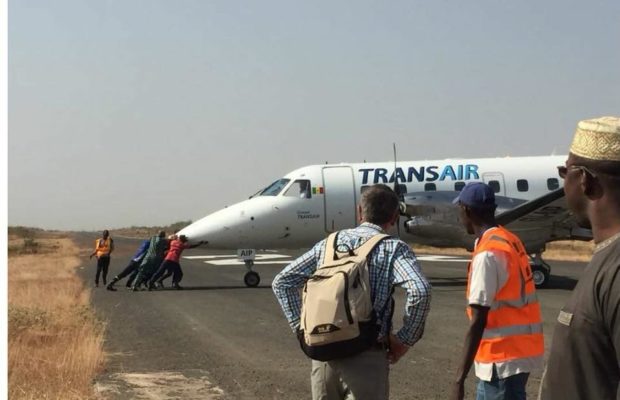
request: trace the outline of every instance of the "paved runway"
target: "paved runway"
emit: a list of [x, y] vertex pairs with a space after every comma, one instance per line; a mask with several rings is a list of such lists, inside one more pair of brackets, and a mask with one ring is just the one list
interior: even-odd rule
[[[309, 372], [310, 362], [302, 353], [270, 289], [272, 279], [297, 252], [268, 253], [258, 259], [255, 269], [262, 277], [258, 288], [246, 288], [243, 283], [244, 266], [235, 260], [233, 252], [194, 250], [185, 251], [182, 265], [184, 272], [183, 291], [128, 292], [124, 288], [124, 281], [120, 282], [118, 292], [110, 292], [101, 287], [93, 290], [93, 304], [99, 316], [107, 322], [106, 350], [109, 355], [107, 368], [98, 379], [98, 385], [106, 397], [116, 399], [139, 398], [164, 399], [182, 398], [247, 399], [310, 399]], [[446, 399], [461, 349], [466, 324], [464, 292], [466, 276], [466, 262], [463, 258], [420, 256], [421, 265], [433, 288], [432, 309], [427, 323], [425, 335], [391, 371], [391, 399]], [[538, 291], [543, 313], [546, 340], [549, 344], [555, 318], [584, 267], [584, 263], [552, 262], [552, 277], [550, 288]], [[139, 241], [117, 239], [109, 274], [109, 279], [122, 270], [137, 247]], [[82, 275], [91, 285], [94, 278], [95, 262], [85, 258]], [[398, 328], [402, 315], [403, 293], [397, 290], [394, 324]], [[532, 375], [528, 386], [530, 398], [535, 398], [541, 373]], [[475, 384], [475, 378], [472, 372], [466, 386], [471, 397]], [[78, 237], [88, 246], [91, 238]]]

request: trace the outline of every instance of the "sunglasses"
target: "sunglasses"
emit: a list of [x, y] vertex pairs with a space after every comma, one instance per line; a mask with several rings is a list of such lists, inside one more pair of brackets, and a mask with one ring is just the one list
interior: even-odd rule
[[591, 170], [588, 167], [576, 165], [573, 165], [569, 166], [557, 166], [559, 176], [563, 179], [565, 179], [566, 175], [568, 174], [569, 170], [580, 170], [592, 176], [592, 177], [596, 177], [597, 175]]

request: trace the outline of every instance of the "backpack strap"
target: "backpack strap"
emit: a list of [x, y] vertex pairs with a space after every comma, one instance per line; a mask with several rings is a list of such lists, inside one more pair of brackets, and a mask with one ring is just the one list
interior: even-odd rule
[[338, 233], [339, 232], [332, 232], [328, 237], [326, 241], [325, 254], [324, 260], [325, 262], [329, 261], [333, 261], [337, 259], [335, 258], [336, 254], [336, 241]]
[[357, 256], [367, 257], [379, 242], [386, 238], [390, 237], [390, 235], [384, 234], [377, 234], [372, 237], [365, 242], [355, 250]]

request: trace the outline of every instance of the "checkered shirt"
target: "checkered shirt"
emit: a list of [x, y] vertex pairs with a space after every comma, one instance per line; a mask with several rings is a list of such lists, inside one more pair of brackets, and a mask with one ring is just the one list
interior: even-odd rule
[[[369, 277], [374, 309], [377, 315], [380, 326], [380, 338], [387, 336], [391, 327], [391, 295], [394, 287], [399, 286], [405, 289], [407, 294], [402, 328], [395, 334], [401, 342], [410, 346], [422, 337], [426, 318], [430, 309], [431, 287], [421, 271], [413, 251], [406, 243], [398, 239], [390, 237], [381, 241], [369, 255]], [[309, 278], [323, 262], [325, 252], [326, 238], [283, 269], [274, 279], [272, 286], [275, 294], [293, 331], [297, 331], [300, 325], [301, 303], [300, 290]], [[341, 231], [338, 235], [337, 247], [341, 250], [346, 246], [355, 249], [376, 234], [385, 232], [378, 226], [367, 222], [355, 228]]]

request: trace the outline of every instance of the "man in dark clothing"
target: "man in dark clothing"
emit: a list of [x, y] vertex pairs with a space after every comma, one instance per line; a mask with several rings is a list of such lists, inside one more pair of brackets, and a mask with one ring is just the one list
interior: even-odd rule
[[595, 246], [594, 254], [568, 301], [558, 315], [548, 363], [541, 388], [540, 398], [544, 400], [609, 400], [619, 398], [620, 363], [620, 117], [605, 117], [580, 122], [565, 166], [558, 167], [559, 173], [564, 180], [564, 189], [568, 206], [580, 226], [591, 229]]
[[107, 286], [107, 290], [114, 291], [118, 290], [114, 286], [115, 283], [127, 276], [131, 274], [132, 275], [126, 284], [127, 288], [131, 287], [132, 283], [136, 276], [141, 262], [145, 255], [151, 242], [147, 239], [142, 242], [138, 250], [134, 255], [127, 266], [120, 274], [116, 275], [113, 279]]
[[138, 273], [133, 283], [132, 288], [133, 291], [137, 291], [142, 284], [146, 284], [152, 275], [162, 262], [166, 253], [168, 246], [168, 240], [166, 239], [164, 231], [160, 231], [159, 235], [151, 237], [147, 251], [139, 266]]

